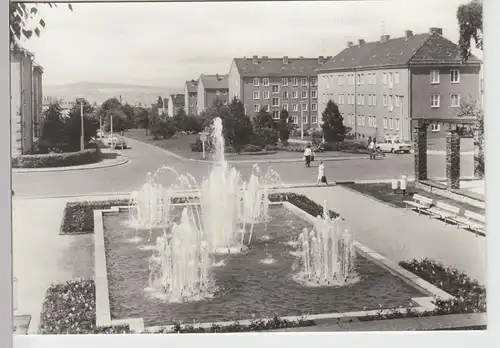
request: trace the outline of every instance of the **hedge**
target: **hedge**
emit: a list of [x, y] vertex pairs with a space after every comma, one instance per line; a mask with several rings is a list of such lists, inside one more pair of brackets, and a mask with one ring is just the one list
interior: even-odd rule
[[60, 167], [73, 166], [89, 164], [98, 162], [101, 158], [101, 152], [97, 149], [85, 149], [85, 150], [76, 152], [30, 155], [22, 155], [12, 159], [11, 163], [13, 168], [37, 168]]

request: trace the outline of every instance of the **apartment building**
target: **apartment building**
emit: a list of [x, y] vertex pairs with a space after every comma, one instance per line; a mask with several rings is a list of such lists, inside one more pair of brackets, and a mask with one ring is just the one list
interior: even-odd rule
[[209, 75], [201, 74], [199, 79], [197, 93], [197, 105], [198, 115], [202, 112], [207, 108], [212, 106], [216, 101], [221, 101], [225, 105], [227, 105], [229, 100], [228, 95], [228, 75], [219, 75], [221, 74]]
[[185, 107], [185, 95], [183, 94], [174, 94], [170, 96], [168, 100], [168, 116], [170, 117], [174, 117], [179, 111]]
[[307, 58], [302, 57], [292, 58], [285, 56], [281, 58], [274, 58], [253, 56], [252, 58], [235, 58], [232, 63], [229, 75], [229, 98], [237, 97], [243, 102], [247, 115], [253, 117], [261, 108], [265, 108], [278, 121], [281, 109], [287, 110], [295, 125], [303, 125], [305, 129], [318, 127], [320, 113], [318, 106], [318, 82], [316, 69], [326, 62], [331, 57]]
[[[346, 126], [350, 128], [350, 132], [361, 138], [375, 136], [380, 140], [391, 137], [396, 137], [401, 140], [408, 141], [412, 139], [412, 120], [425, 119], [444, 119], [454, 117], [454, 113], [459, 106], [461, 98], [470, 97], [479, 100], [479, 72], [481, 61], [475, 57], [471, 57], [467, 64], [462, 63], [458, 46], [443, 36], [442, 28], [432, 27], [428, 33], [416, 34], [409, 30], [405, 31], [404, 36], [391, 39], [389, 35], [382, 35], [379, 41], [367, 42], [361, 39], [355, 44], [349, 41], [346, 49], [318, 68], [319, 109], [323, 109], [330, 99], [338, 104]], [[445, 135], [437, 122], [428, 127], [432, 137], [441, 137]]]
[[185, 102], [184, 101], [185, 106], [185, 110], [186, 114], [192, 116], [197, 114], [197, 100], [198, 84], [198, 80], [194, 80], [186, 81], [184, 90]]
[[34, 56], [31, 52], [19, 47], [12, 47], [10, 51], [10, 87], [11, 103], [10, 107], [11, 111], [11, 138], [12, 144], [11, 149], [13, 157], [28, 153], [33, 150], [34, 139], [38, 136], [38, 125], [40, 125], [42, 105], [42, 93], [41, 76], [44, 70], [34, 62]]
[[76, 97], [75, 100], [68, 100], [63, 97], [53, 96], [43, 96], [42, 108], [44, 112], [45, 111], [51, 103], [59, 102], [61, 109], [62, 117], [68, 117], [69, 115], [70, 110], [73, 108], [76, 103]]

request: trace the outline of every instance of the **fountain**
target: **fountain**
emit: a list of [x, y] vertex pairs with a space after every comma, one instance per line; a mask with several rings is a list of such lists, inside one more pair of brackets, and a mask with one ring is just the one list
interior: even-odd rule
[[314, 286], [338, 286], [353, 282], [357, 280], [354, 270], [355, 266], [355, 253], [352, 236], [347, 230], [343, 228], [341, 218], [331, 218], [328, 214], [328, 209], [325, 200], [323, 217], [318, 216], [313, 228], [310, 232], [306, 227], [299, 236], [299, 240], [298, 244], [300, 252], [294, 254], [301, 258], [302, 268], [296, 277], [296, 280], [305, 285]]

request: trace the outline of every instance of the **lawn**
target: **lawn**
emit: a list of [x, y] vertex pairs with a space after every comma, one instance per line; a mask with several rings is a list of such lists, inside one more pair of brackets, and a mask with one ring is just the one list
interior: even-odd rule
[[364, 184], [352, 183], [342, 185], [385, 202], [389, 203], [399, 208], [406, 208], [405, 200], [412, 200], [413, 194], [419, 194], [432, 199], [441, 201], [448, 204], [461, 207], [463, 209], [485, 215], [485, 210], [477, 207], [435, 194], [433, 194], [415, 187], [413, 182], [409, 182], [407, 193], [404, 197], [401, 193], [394, 194], [389, 183]]
[[146, 137], [145, 130], [141, 129], [132, 129], [125, 132], [125, 136], [130, 138], [151, 144], [170, 151], [184, 157], [196, 159], [201, 159], [202, 155], [201, 153], [191, 151], [190, 144], [195, 143], [197, 135], [191, 134], [185, 134], [179, 133], [175, 134], [172, 138], [168, 139], [162, 139], [154, 140], [152, 135], [148, 134]]

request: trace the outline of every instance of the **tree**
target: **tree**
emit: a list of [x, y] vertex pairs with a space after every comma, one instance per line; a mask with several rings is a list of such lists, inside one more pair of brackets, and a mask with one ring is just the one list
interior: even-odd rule
[[293, 126], [293, 122], [289, 115], [288, 111], [284, 109], [283, 108], [280, 112], [280, 120], [278, 125], [279, 135], [281, 141], [283, 145], [287, 145], [291, 130]]
[[324, 137], [326, 142], [341, 142], [344, 140], [346, 133], [346, 128], [343, 123], [343, 118], [340, 113], [337, 105], [331, 100], [329, 100], [325, 109], [322, 114], [322, 123], [321, 127], [323, 130]]
[[267, 128], [275, 129], [276, 125], [270, 113], [265, 110], [267, 109], [263, 108], [262, 107], [254, 118], [254, 123], [256, 127]]
[[43, 112], [43, 116], [41, 137], [39, 146], [43, 153], [44, 151], [51, 147], [57, 147], [61, 148], [66, 146], [67, 138], [66, 134], [64, 121], [62, 115], [62, 108], [59, 102], [53, 102], [48, 105], [47, 109]]
[[463, 4], [458, 7], [456, 15], [458, 21], [460, 37], [459, 40], [459, 45], [463, 62], [467, 62], [468, 58], [472, 55], [471, 50], [471, 41], [474, 40], [476, 48], [482, 50], [483, 48], [483, 5], [481, 0], [473, 0], [467, 4]]
[[[10, 41], [11, 45], [17, 45], [21, 38], [31, 39], [33, 33], [39, 37], [42, 29], [45, 28], [45, 23], [43, 19], [37, 20], [39, 21], [35, 23], [34, 28], [28, 28], [28, 21], [33, 20], [38, 13], [39, 5], [45, 4], [52, 8], [57, 7], [57, 4], [53, 3], [42, 3], [38, 4], [34, 3], [30, 4], [19, 2], [10, 2], [9, 7], [9, 25]], [[68, 4], [69, 9], [73, 11], [72, 5]]]
[[177, 130], [173, 119], [171, 118], [164, 118], [166, 119], [157, 120], [157, 122], [153, 124], [151, 128], [151, 132], [154, 138], [154, 139], [158, 139], [162, 136], [165, 140], [170, 138], [175, 134]]
[[127, 103], [125, 103], [122, 107], [121, 109], [125, 116], [126, 120], [126, 128], [134, 128], [136, 125], [134, 121], [134, 115], [135, 111], [133, 106]]
[[127, 117], [123, 109], [123, 106], [117, 98], [110, 98], [101, 104], [101, 105], [97, 112], [97, 117], [102, 117], [105, 127], [106, 131], [110, 131], [111, 127], [111, 116], [113, 121], [113, 131], [125, 131], [127, 124]]
[[142, 128], [146, 130], [146, 136], [147, 134], [147, 130], [149, 122], [148, 112], [145, 108], [141, 107], [136, 107], [134, 108], [133, 119], [134, 125], [138, 128]]
[[[76, 102], [70, 110], [67, 118], [65, 121], [65, 125], [68, 147], [69, 151], [76, 151], [80, 150], [81, 124], [81, 106], [79, 102]], [[84, 143], [88, 143], [91, 139], [91, 138], [96, 136], [96, 132], [99, 128], [99, 120], [95, 116], [95, 109], [86, 99], [83, 102], [84, 128]]]
[[229, 113], [225, 119], [223, 119], [226, 138], [231, 146], [239, 153], [240, 153], [244, 146], [251, 142], [253, 135], [253, 126], [250, 118], [245, 113], [245, 109], [243, 103], [235, 97], [229, 105]]

